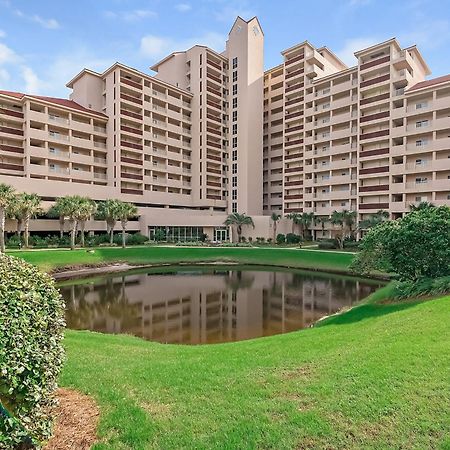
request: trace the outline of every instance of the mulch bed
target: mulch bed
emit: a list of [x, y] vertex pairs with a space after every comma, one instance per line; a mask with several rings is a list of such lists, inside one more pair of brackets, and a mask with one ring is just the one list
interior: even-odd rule
[[93, 399], [74, 390], [66, 389], [59, 389], [57, 393], [59, 404], [57, 408], [54, 429], [54, 435], [43, 450], [89, 450], [96, 441], [96, 430], [99, 417], [99, 409]]

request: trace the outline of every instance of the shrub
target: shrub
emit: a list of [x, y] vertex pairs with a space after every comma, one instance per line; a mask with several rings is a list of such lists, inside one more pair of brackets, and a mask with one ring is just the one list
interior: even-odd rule
[[286, 241], [286, 236], [284, 234], [280, 233], [279, 233], [276, 238], [277, 245], [278, 244], [284, 244]]
[[134, 234], [129, 234], [127, 237], [127, 242], [125, 242], [129, 245], [141, 245], [147, 242], [149, 239], [148, 237], [140, 233], [132, 233]]
[[288, 233], [286, 236], [286, 243], [291, 244], [297, 244], [301, 242], [301, 238], [299, 235], [292, 233]]
[[165, 232], [163, 230], [159, 229], [155, 231], [154, 236], [154, 240], [160, 242], [165, 240], [166, 238]]
[[50, 436], [54, 398], [57, 380], [63, 360], [64, 352], [61, 343], [63, 337], [64, 319], [64, 303], [51, 278], [34, 267], [19, 259], [7, 256], [0, 256], [0, 399], [2, 404], [12, 417], [0, 422], [0, 448], [16, 448], [28, 435], [37, 447]]
[[337, 248], [337, 244], [333, 241], [327, 240], [323, 240], [319, 242], [318, 247], [320, 249], [335, 249]]
[[359, 247], [359, 242], [351, 240], [346, 240], [348, 241], [344, 241], [344, 249], [358, 249]]
[[373, 270], [378, 270], [390, 273], [396, 273], [401, 280], [418, 280], [424, 278], [435, 278], [450, 275], [450, 207], [442, 206], [415, 210], [409, 213], [403, 218], [393, 221], [386, 221], [370, 229], [359, 244], [361, 250], [355, 258], [351, 267], [353, 271], [360, 273], [368, 273]]
[[268, 244], [272, 244], [273, 240], [272, 238], [268, 238], [267, 241]]

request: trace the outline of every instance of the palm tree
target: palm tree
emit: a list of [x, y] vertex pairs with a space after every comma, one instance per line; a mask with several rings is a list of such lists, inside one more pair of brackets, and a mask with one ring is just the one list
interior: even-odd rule
[[409, 207], [411, 212], [413, 211], [422, 210], [430, 208], [434, 208], [435, 206], [433, 203], [425, 201], [423, 201], [417, 204], [411, 204]]
[[330, 223], [334, 226], [338, 226], [339, 228], [339, 233], [336, 233], [336, 240], [339, 246], [339, 248], [343, 249], [344, 233], [344, 216], [343, 212], [340, 212], [336, 210], [332, 212], [330, 219]]
[[356, 222], [357, 215], [356, 211], [353, 211], [343, 210], [343, 217], [344, 225], [348, 230], [348, 236], [353, 237], [355, 231], [354, 226]]
[[115, 226], [119, 217], [119, 200], [110, 199], [100, 203], [98, 209], [98, 214], [101, 219], [106, 221], [107, 227], [107, 232], [110, 236], [110, 243], [112, 246], [113, 242], [114, 234], [113, 236]]
[[64, 211], [60, 211], [61, 207], [60, 203], [63, 199], [64, 198], [60, 198], [53, 206], [51, 206], [47, 213], [48, 217], [53, 218], [58, 218], [59, 222], [60, 234], [60, 238], [62, 239], [64, 235], [65, 218]]
[[5, 229], [6, 215], [7, 211], [11, 206], [14, 201], [15, 197], [14, 189], [10, 186], [0, 182], [0, 253], [5, 253]]
[[389, 219], [389, 212], [384, 210], [379, 210], [368, 218], [361, 221], [360, 222], [358, 228], [361, 230], [367, 230], [383, 222], [388, 219]]
[[86, 222], [91, 219], [91, 218], [95, 213], [97, 209], [97, 206], [95, 202], [88, 198], [81, 198], [78, 211], [76, 215], [76, 219], [78, 223], [78, 227], [80, 232], [81, 246], [84, 247], [85, 245], [85, 234]]
[[281, 215], [278, 214], [274, 212], [272, 212], [271, 217], [271, 219], [273, 223], [273, 239], [274, 243], [276, 241], [277, 231], [277, 224], [280, 219], [281, 219]]
[[60, 213], [60, 217], [63, 216], [68, 219], [70, 226], [71, 250], [75, 249], [75, 242], [79, 217], [79, 212], [86, 199], [80, 196], [75, 195], [73, 196], [59, 197], [55, 205], [56, 210]]
[[238, 242], [241, 242], [242, 228], [244, 226], [251, 226], [255, 229], [255, 226], [252, 218], [244, 213], [240, 214], [236, 212], [229, 215], [228, 216], [223, 225], [230, 226], [236, 226], [236, 229], [238, 237]]
[[303, 212], [300, 216], [301, 230], [301, 234], [303, 239], [305, 239], [305, 231], [309, 231], [310, 227], [314, 220], [314, 214], [312, 211], [311, 213]]
[[313, 218], [315, 224], [320, 224], [321, 226], [322, 232], [322, 236], [323, 238], [325, 228], [325, 224], [330, 221], [330, 218], [326, 216], [315, 216], [314, 219]]
[[118, 202], [118, 217], [121, 222], [122, 230], [122, 248], [126, 248], [126, 227], [129, 219], [137, 216], [138, 211], [136, 206], [134, 204], [123, 202]]
[[286, 218], [292, 221], [292, 233], [294, 233], [294, 231], [295, 225], [299, 225], [300, 221], [300, 214], [296, 212], [293, 212], [286, 215]]
[[17, 232], [18, 230], [19, 240], [21, 237], [21, 231], [22, 223], [24, 226], [24, 247], [27, 248], [29, 247], [29, 230], [30, 220], [37, 215], [42, 212], [41, 202], [41, 198], [36, 194], [21, 193], [17, 196], [15, 204], [12, 208], [15, 217], [17, 221], [18, 225]]

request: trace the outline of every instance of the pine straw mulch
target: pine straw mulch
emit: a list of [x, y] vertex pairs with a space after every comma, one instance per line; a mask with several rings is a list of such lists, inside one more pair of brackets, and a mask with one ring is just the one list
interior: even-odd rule
[[93, 399], [74, 390], [66, 389], [59, 389], [57, 395], [59, 402], [56, 413], [56, 418], [54, 428], [54, 435], [43, 450], [89, 450], [96, 441], [96, 430], [99, 417], [99, 409]]

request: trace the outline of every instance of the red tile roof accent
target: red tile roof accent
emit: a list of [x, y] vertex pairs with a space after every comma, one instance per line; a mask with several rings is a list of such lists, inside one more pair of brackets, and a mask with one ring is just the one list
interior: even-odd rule
[[413, 86], [409, 89], [406, 91], [409, 92], [415, 90], [420, 89], [450, 81], [450, 74], [448, 75], [447, 75], [428, 80], [421, 82], [418, 83]]
[[97, 115], [103, 117], [107, 117], [105, 114], [86, 108], [72, 100], [59, 98], [41, 96], [31, 95], [24, 94], [24, 93], [0, 90], [0, 94], [1, 94], [16, 98], [21, 99], [26, 95], [31, 98], [41, 100], [58, 105], [88, 113]]

